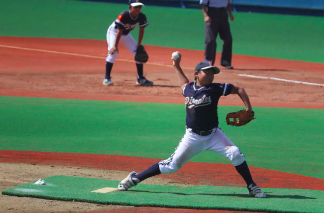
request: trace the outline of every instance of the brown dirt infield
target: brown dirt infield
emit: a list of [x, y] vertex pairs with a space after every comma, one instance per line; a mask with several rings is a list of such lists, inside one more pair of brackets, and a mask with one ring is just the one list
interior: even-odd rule
[[[122, 45], [120, 49], [120, 53], [114, 65], [112, 73], [112, 79], [115, 85], [111, 87], [103, 87], [102, 82], [105, 70], [106, 42], [98, 40], [34, 38], [6, 37], [0, 37], [0, 95], [38, 97], [87, 99], [106, 100], [184, 103], [183, 98], [178, 88], [178, 81], [171, 64], [170, 56], [173, 51], [178, 50], [182, 53], [183, 59], [181, 63], [185, 73], [189, 78], [193, 80], [193, 70], [196, 64], [203, 59], [203, 51], [158, 47], [145, 45], [150, 56], [149, 62], [145, 65], [144, 71], [148, 79], [154, 81], [155, 86], [147, 88], [135, 86], [136, 72], [133, 57]], [[323, 84], [324, 80], [324, 64], [247, 56], [233, 55], [234, 70], [228, 70], [221, 68], [221, 73], [214, 77], [216, 82], [229, 82], [245, 88], [249, 95], [253, 106], [313, 108], [324, 108], [324, 87], [263, 79], [257, 79], [239, 76], [239, 74], [244, 74]], [[242, 105], [240, 99], [235, 96], [229, 96], [220, 100], [220, 105]]]
[[[183, 54], [182, 66], [185, 73], [192, 79], [194, 66], [203, 59], [203, 51], [157, 47], [146, 45], [146, 49], [150, 55], [150, 60], [145, 66], [146, 77], [154, 82], [155, 87], [143, 87], [135, 86], [136, 73], [132, 55], [124, 48], [120, 46], [120, 54], [114, 66], [112, 74], [115, 86], [109, 87], [102, 86], [106, 53], [106, 42], [97, 40], [0, 37], [0, 95], [11, 96], [43, 97], [56, 98], [156, 102], [167, 103], [183, 103], [184, 101], [177, 85], [177, 79], [171, 64], [170, 56], [172, 52], [178, 50]], [[221, 74], [216, 76], [215, 81], [220, 82], [229, 82], [245, 88], [249, 95], [253, 106], [284, 107], [315, 108], [324, 109], [324, 87], [263, 79], [257, 79], [238, 76], [244, 74], [323, 84], [324, 80], [324, 64], [246, 56], [234, 55], [233, 60], [234, 70], [228, 70], [221, 68]], [[133, 164], [126, 167], [115, 163], [123, 160], [117, 159], [106, 162], [108, 158], [118, 158], [114, 156], [82, 156], [83, 161], [79, 162], [72, 159], [79, 159], [75, 155], [54, 153], [25, 152], [27, 153], [1, 151], [0, 164], [1, 171], [6, 171], [0, 174], [1, 191], [19, 184], [32, 181], [40, 178], [59, 174], [120, 180], [125, 177], [131, 169], [141, 170], [157, 160], [155, 159], [132, 159]], [[200, 212], [201, 210], [168, 209], [160, 208], [139, 208], [119, 206], [110, 206], [73, 202], [53, 201], [37, 199], [12, 197], [0, 195], [1, 212], [130, 212]], [[243, 186], [234, 170], [226, 165], [213, 164], [210, 170], [206, 169], [204, 174], [195, 175], [186, 166], [178, 173], [163, 177], [155, 177], [145, 181], [146, 183], [184, 185], [204, 184], [217, 185]], [[256, 179], [264, 187], [279, 187], [288, 180], [291, 184], [285, 188], [301, 186], [311, 189], [323, 190], [323, 180], [319, 179], [256, 168], [251, 167]], [[220, 100], [220, 105], [241, 105], [239, 98], [230, 96]], [[190, 166], [198, 166], [211, 167], [190, 162]], [[218, 211], [228, 213], [234, 211]]]

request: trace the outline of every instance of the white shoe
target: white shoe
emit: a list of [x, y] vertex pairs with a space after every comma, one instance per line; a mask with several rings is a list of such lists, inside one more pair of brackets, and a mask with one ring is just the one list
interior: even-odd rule
[[266, 194], [262, 191], [260, 187], [254, 183], [252, 185], [251, 183], [248, 187], [249, 193], [250, 195], [255, 197], [256, 198], [266, 198]]
[[143, 76], [144, 77], [139, 78], [138, 76], [137, 79], [136, 83], [137, 85], [146, 86], [153, 86], [153, 82], [148, 80]]
[[136, 178], [131, 179], [133, 178], [131, 177], [137, 174], [137, 173], [133, 171], [134, 172], [132, 172], [123, 180], [119, 183], [118, 187], [119, 191], [126, 191], [130, 188], [137, 185], [140, 181]]
[[112, 84], [114, 83], [110, 80], [112, 79], [107, 79], [106, 77], [103, 81], [103, 85], [110, 86], [114, 85]]

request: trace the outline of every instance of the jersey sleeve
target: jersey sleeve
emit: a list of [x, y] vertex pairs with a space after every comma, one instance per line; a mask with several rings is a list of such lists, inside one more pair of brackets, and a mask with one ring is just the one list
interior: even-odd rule
[[232, 90], [235, 87], [232, 84], [228, 83], [213, 83], [212, 86], [215, 96], [216, 95], [219, 97], [223, 96], [227, 96], [227, 95], [231, 94]]
[[222, 96], [226, 96], [230, 94], [231, 94], [232, 91], [234, 87], [235, 86], [229, 83], [222, 83], [224, 84], [219, 84], [222, 85], [223, 90], [222, 92]]
[[125, 29], [124, 25], [125, 26], [126, 13], [124, 12], [122, 12], [117, 18], [115, 21], [115, 25], [117, 26], [117, 29], [122, 29], [124, 30]]
[[146, 15], [142, 13], [140, 13], [139, 27], [142, 28], [146, 27], [149, 23], [147, 20]]
[[205, 5], [207, 5], [209, 1], [210, 0], [200, 0], [200, 4]]
[[186, 88], [190, 86], [190, 83], [185, 84], [183, 87], [182, 94], [185, 98], [186, 97], [185, 93], [188, 88]]

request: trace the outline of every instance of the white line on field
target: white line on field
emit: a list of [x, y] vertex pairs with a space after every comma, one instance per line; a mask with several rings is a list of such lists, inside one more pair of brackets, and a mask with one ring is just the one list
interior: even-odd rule
[[263, 79], [267, 79], [280, 81], [289, 82], [301, 84], [311, 85], [318, 86], [324, 86], [324, 84], [313, 83], [309, 82], [298, 81], [292, 80], [283, 79], [279, 78], [271, 77], [258, 76], [252, 75], [243, 74], [239, 74], [239, 76], [254, 78]]
[[[103, 59], [107, 58], [106, 57], [102, 57], [96, 56], [86, 55], [74, 53], [63, 52], [47, 50], [38, 49], [28, 48], [13, 46], [4, 45], [0, 45], [0, 47], [15, 49], [25, 50], [34, 51], [50, 53], [61, 54], [65, 55], [78, 56], [90, 58]], [[146, 64], [158, 66], [170, 67], [174, 67], [171, 65], [166, 65], [162, 64], [154, 63], [147, 62]], [[118, 61], [129, 62], [134, 63], [134, 60], [120, 59], [115, 59]], [[184, 69], [188, 69], [192, 70], [192, 68], [184, 67], [182, 68]]]

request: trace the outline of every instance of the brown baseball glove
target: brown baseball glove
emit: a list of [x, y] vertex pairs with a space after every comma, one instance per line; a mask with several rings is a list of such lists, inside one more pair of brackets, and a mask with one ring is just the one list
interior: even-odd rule
[[139, 45], [137, 48], [135, 57], [135, 61], [138, 62], [146, 63], [147, 62], [149, 57], [143, 45]]
[[226, 117], [226, 121], [228, 125], [237, 126], [241, 126], [245, 125], [254, 119], [255, 119], [253, 110], [252, 112], [248, 112], [245, 110], [238, 110], [240, 111], [228, 113]]

